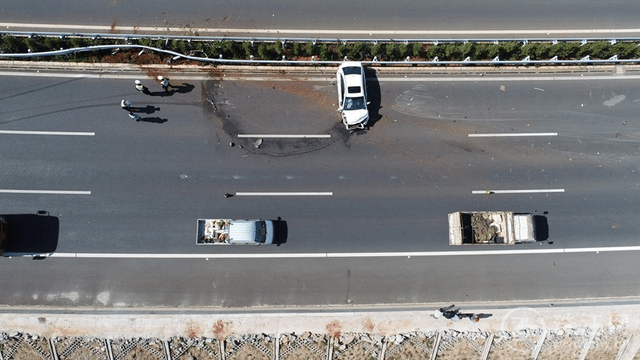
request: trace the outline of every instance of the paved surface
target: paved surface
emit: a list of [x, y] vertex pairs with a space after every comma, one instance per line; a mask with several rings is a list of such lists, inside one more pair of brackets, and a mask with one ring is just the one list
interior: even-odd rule
[[[102, 26], [102, 32], [116, 26], [159, 28], [156, 32], [166, 33], [168, 28], [188, 33], [194, 28], [206, 28], [219, 29], [205, 35], [233, 35], [235, 29], [245, 29], [235, 34], [242, 36], [245, 31], [260, 30], [250, 36], [304, 37], [353, 38], [466, 38], [471, 37], [516, 38], [526, 35], [526, 30], [536, 30], [535, 37], [552, 37], [594, 36], [594, 29], [606, 30], [596, 36], [607, 37], [611, 36], [638, 35], [636, 16], [640, 9], [637, 1], [613, 0], [605, 2], [574, 0], [547, 1], [543, 0], [525, 1], [488, 0], [471, 2], [459, 0], [418, 1], [402, 0], [392, 2], [381, 0], [346, 2], [336, 0], [308, 1], [301, 2], [275, 1], [271, 2], [226, 0], [209, 1], [195, 0], [184, 2], [143, 0], [133, 3], [122, 1], [93, 2], [89, 5], [78, 0], [50, 3], [29, 0], [19, 3], [6, 2], [0, 6], [0, 21], [32, 24], [79, 25], [73, 32], [92, 31], [89, 26]], [[398, 35], [402, 30], [428, 30], [436, 32], [430, 35], [405, 33]], [[615, 29], [635, 29], [618, 34]], [[384, 31], [383, 35], [368, 35], [376, 31]], [[492, 34], [479, 34], [487, 30], [496, 31]], [[368, 30], [355, 34], [346, 31]], [[563, 34], [563, 30], [581, 30], [577, 33], [570, 31]], [[512, 30], [525, 30], [518, 35]], [[462, 36], [458, 31], [470, 31]]]
[[[32, 136], [3, 134], [3, 189], [90, 190], [91, 195], [1, 194], [4, 214], [31, 214], [44, 209], [60, 221], [56, 253], [165, 254], [165, 259], [52, 258], [41, 261], [13, 259], [0, 263], [3, 276], [1, 302], [8, 305], [89, 306], [238, 306], [417, 303], [428, 301], [511, 300], [636, 296], [636, 251], [536, 254], [536, 250], [637, 245], [636, 194], [638, 175], [636, 101], [639, 96], [632, 77], [616, 76], [584, 80], [588, 72], [569, 79], [547, 78], [467, 76], [447, 80], [399, 75], [372, 77], [370, 89], [373, 103], [379, 105], [374, 126], [364, 134], [348, 134], [341, 129], [335, 112], [332, 80], [294, 81], [282, 75], [255, 81], [178, 80], [193, 86], [192, 90], [167, 96], [145, 96], [134, 91], [131, 77], [145, 74], [71, 78], [4, 75], [2, 129], [95, 132], [91, 137]], [[497, 209], [539, 213], [548, 219], [549, 242], [516, 247], [531, 253], [454, 256], [412, 255], [325, 257], [326, 253], [467, 252], [472, 248], [451, 249], [447, 244], [446, 213], [462, 209]], [[288, 242], [279, 247], [199, 247], [195, 245], [195, 219], [202, 217], [282, 217], [288, 224]], [[243, 148], [228, 146], [238, 132], [327, 132], [335, 136], [329, 144], [300, 141], [265, 141], [258, 150], [248, 140]], [[333, 191], [332, 197], [233, 197], [225, 200], [221, 194], [240, 191]], [[559, 132], [554, 138], [469, 139], [469, 133]], [[565, 188], [565, 193], [472, 195], [471, 190]], [[118, 104], [123, 96], [150, 109], [142, 123], [132, 122]], [[171, 254], [198, 254], [196, 259], [171, 258]], [[251, 255], [257, 258], [222, 259], [229, 254]], [[261, 255], [292, 254], [287, 258], [261, 258]], [[322, 254], [310, 259], [294, 254]], [[215, 102], [217, 111], [212, 114], [210, 100]]]

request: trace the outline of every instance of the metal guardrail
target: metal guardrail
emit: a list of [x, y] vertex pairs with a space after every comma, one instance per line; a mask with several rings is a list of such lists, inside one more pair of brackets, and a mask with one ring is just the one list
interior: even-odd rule
[[[252, 60], [224, 59], [221, 54], [218, 58], [201, 57], [184, 54], [169, 50], [142, 45], [124, 44], [120, 45], [99, 45], [43, 52], [11, 54], [0, 53], [0, 58], [27, 58], [61, 56], [82, 52], [119, 49], [142, 49], [171, 55], [173, 60], [184, 59], [201, 62], [212, 63], [240, 64], [247, 65], [251, 64], [274, 65], [336, 65], [348, 60], [347, 58], [340, 61], [306, 60], [289, 60], [285, 58], [278, 60]], [[473, 60], [467, 59], [460, 61], [440, 61], [437, 57], [433, 60], [417, 61], [394, 61], [371, 61], [360, 61], [365, 64], [390, 65], [458, 65], [472, 66], [477, 65], [490, 65], [494, 66], [507, 65], [572, 65], [640, 63], [640, 59], [618, 59], [616, 55], [608, 59], [591, 59], [588, 55], [578, 60], [560, 60], [555, 57], [548, 60], [531, 60], [527, 57], [521, 60], [501, 60], [497, 57], [492, 60]]]

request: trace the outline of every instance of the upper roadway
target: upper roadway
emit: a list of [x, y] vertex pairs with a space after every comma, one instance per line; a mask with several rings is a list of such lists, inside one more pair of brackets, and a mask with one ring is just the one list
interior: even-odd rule
[[[0, 305], [156, 306], [215, 306], [364, 304], [616, 297], [638, 296], [638, 210], [640, 126], [637, 117], [640, 95], [637, 76], [583, 73], [516, 76], [482, 74], [429, 76], [416, 71], [393, 75], [370, 68], [368, 86], [373, 126], [368, 131], [347, 133], [339, 122], [332, 70], [306, 80], [280, 73], [247, 80], [229, 74], [182, 78], [180, 73], [168, 74], [180, 90], [166, 97], [145, 74], [70, 74], [2, 72], [0, 132], [0, 202], [3, 214], [31, 214], [44, 209], [60, 221], [55, 257], [39, 261], [7, 258], [0, 262]], [[535, 213], [547, 219], [548, 231], [539, 244], [493, 247], [497, 255], [477, 254], [478, 247], [450, 247], [447, 242], [447, 213], [462, 210], [509, 210]], [[195, 219], [216, 217], [282, 219], [288, 223], [287, 243], [277, 247], [195, 246]], [[118, 105], [123, 97], [142, 109], [143, 122], [135, 123]], [[152, 89], [152, 97], [137, 92], [132, 84], [138, 76]], [[316, 139], [271, 139], [265, 135], [331, 135]], [[242, 192], [321, 193], [316, 195], [256, 196]], [[259, 149], [237, 134], [263, 135]], [[594, 247], [604, 250], [573, 253], [564, 251]], [[613, 246], [629, 250], [608, 252]], [[473, 193], [494, 190], [494, 195]]]
[[8, 31], [28, 31], [150, 33], [162, 35], [169, 33], [192, 33], [201, 35], [292, 38], [296, 37], [317, 38], [365, 39], [410, 38], [426, 39], [513, 38], [612, 38], [629, 36], [638, 37], [640, 33], [637, 23], [637, 15], [640, 11], [640, 2], [623, 0], [598, 1], [594, 0], [530, 0], [526, 1], [494, 0], [473, 1], [453, 0], [414, 1], [404, 0], [394, 1], [380, 0], [358, 1], [322, 0], [298, 1], [200, 0], [180, 1], [158, 0], [118, 1], [95, 1], [67, 0], [63, 2], [45, 2], [34, 0], [14, 2], [6, 1], [0, 6], [0, 29]]

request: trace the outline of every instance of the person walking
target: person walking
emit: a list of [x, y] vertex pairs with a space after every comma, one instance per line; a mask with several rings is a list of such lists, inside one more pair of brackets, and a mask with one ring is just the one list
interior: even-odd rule
[[168, 88], [171, 87], [173, 87], [170, 83], [168, 78], [162, 76], [158, 76], [157, 78], [160, 83], [161, 86], [165, 92], [168, 92]]
[[149, 90], [145, 87], [147, 86], [142, 85], [140, 80], [135, 80], [135, 86], [137, 90], [146, 94], [150, 93], [149, 92]]
[[134, 121], [138, 122], [142, 119], [141, 118], [138, 114], [133, 112], [129, 112], [129, 117], [133, 119]]
[[124, 98], [121, 102], [121, 108], [127, 111], [131, 112], [131, 102], [129, 100], [125, 99]]

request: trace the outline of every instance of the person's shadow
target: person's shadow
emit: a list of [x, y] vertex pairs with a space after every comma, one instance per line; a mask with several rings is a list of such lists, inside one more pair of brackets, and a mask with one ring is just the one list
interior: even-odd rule
[[159, 107], [157, 108], [151, 105], [148, 105], [144, 107], [136, 107], [132, 106], [130, 109], [131, 112], [151, 114], [157, 111], [161, 111]]
[[194, 85], [185, 83], [183, 83], [179, 86], [171, 86], [172, 90], [179, 93], [188, 93], [192, 91], [195, 87]]
[[161, 96], [161, 97], [174, 95], [172, 94], [177, 93], [188, 93], [192, 91], [195, 87], [194, 85], [185, 83], [183, 83], [179, 86], [176, 86], [172, 85], [168, 87], [170, 88], [166, 91], [151, 92], [149, 95], [152, 96]]
[[158, 117], [144, 117], [140, 119], [140, 122], [156, 123], [159, 124], [167, 122], [169, 120]]

